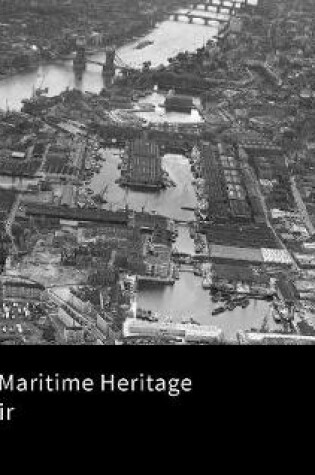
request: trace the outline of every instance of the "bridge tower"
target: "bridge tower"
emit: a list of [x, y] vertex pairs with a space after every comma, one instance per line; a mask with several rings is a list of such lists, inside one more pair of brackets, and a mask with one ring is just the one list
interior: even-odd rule
[[106, 48], [106, 59], [105, 63], [103, 67], [103, 75], [109, 77], [113, 77], [115, 74], [115, 60], [116, 52], [114, 47], [112, 46], [111, 46]]
[[86, 67], [86, 41], [84, 37], [78, 37], [76, 41], [76, 55], [73, 61], [73, 66], [76, 72], [82, 72]]

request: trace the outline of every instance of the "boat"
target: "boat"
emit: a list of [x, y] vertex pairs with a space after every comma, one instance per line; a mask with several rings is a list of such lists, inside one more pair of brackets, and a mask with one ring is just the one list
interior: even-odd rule
[[226, 311], [226, 307], [225, 306], [221, 306], [216, 308], [212, 311], [212, 315], [217, 315]]
[[232, 301], [228, 302], [226, 305], [226, 309], [230, 310], [228, 311], [232, 311], [236, 308], [237, 304], [236, 302]]
[[200, 323], [198, 321], [191, 317], [187, 318], [185, 318], [181, 320], [181, 323], [187, 325], [185, 324], [192, 325], [196, 325], [200, 326]]
[[223, 302], [226, 301], [231, 301], [231, 294], [227, 293], [222, 293], [221, 296], [220, 300]]
[[178, 267], [174, 267], [173, 272], [173, 277], [177, 280], [179, 280], [180, 276]]
[[219, 289], [213, 284], [210, 289], [210, 293], [211, 295], [215, 295], [219, 293]]
[[194, 269], [194, 275], [197, 276], [202, 276], [202, 272], [200, 268], [196, 267]]
[[213, 295], [212, 296], [212, 301], [215, 303], [219, 302], [221, 298], [221, 293], [219, 292]]
[[195, 208], [190, 206], [181, 206], [181, 209], [187, 211], [193, 211], [191, 212], [195, 211]]
[[194, 325], [200, 326], [200, 323], [196, 320], [194, 318], [190, 318], [190, 322], [193, 326]]
[[212, 282], [212, 280], [210, 276], [208, 276], [203, 279], [202, 284], [203, 289], [207, 289], [207, 290], [211, 288]]
[[145, 40], [140, 42], [135, 46], [134, 50], [135, 49], [142, 49], [148, 46], [153, 44], [155, 42], [151, 40]]
[[241, 304], [242, 309], [243, 308], [247, 308], [250, 303], [249, 299], [245, 299]]

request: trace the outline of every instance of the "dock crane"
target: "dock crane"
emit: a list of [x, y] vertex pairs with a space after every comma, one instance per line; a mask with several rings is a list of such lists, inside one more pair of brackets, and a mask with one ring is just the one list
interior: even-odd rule
[[106, 204], [107, 202], [106, 196], [107, 190], [109, 185], [106, 184], [102, 189], [99, 194], [98, 193], [95, 197], [95, 201], [96, 201], [100, 204]]

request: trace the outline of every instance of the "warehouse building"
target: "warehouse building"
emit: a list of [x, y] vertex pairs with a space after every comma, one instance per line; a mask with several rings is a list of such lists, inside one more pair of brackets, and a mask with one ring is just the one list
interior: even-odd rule
[[167, 112], [177, 112], [188, 113], [190, 114], [193, 107], [193, 102], [191, 97], [189, 96], [182, 95], [178, 95], [171, 91], [167, 96], [165, 100], [165, 108]]
[[143, 337], [168, 337], [181, 338], [188, 343], [220, 343], [224, 337], [222, 330], [214, 326], [208, 326], [204, 325], [196, 326], [177, 323], [149, 322], [132, 318], [125, 320], [123, 330], [124, 337], [132, 337], [136, 336]]
[[283, 249], [272, 249], [248, 247], [225, 246], [221, 245], [213, 244], [209, 246], [210, 256], [211, 260], [219, 262], [230, 261], [248, 262], [254, 264], [270, 264], [288, 266], [292, 266], [293, 261], [289, 253]]
[[121, 184], [124, 185], [135, 188], [159, 189], [163, 187], [162, 163], [159, 146], [155, 142], [140, 138], [129, 142], [126, 147], [126, 169], [122, 171], [122, 177]]
[[38, 302], [42, 301], [45, 288], [42, 284], [25, 278], [12, 276], [2, 276], [0, 282], [0, 300], [8, 302], [8, 301], [17, 302]]

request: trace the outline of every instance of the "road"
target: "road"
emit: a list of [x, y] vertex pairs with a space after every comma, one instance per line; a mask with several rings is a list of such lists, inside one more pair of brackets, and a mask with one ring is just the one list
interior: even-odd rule
[[265, 220], [267, 225], [272, 232], [275, 238], [275, 239], [284, 251], [286, 251], [291, 258], [292, 260], [292, 265], [295, 271], [299, 273], [299, 268], [293, 257], [291, 253], [283, 242], [278, 235], [272, 224], [270, 220], [268, 207], [267, 206], [265, 198], [261, 190], [260, 184], [251, 168], [250, 167], [250, 171], [252, 179], [252, 180], [255, 184], [255, 187], [259, 195], [260, 200], [262, 205], [265, 217]]
[[58, 296], [53, 290], [49, 289], [47, 291], [51, 299], [59, 306], [63, 306], [67, 308], [71, 313], [75, 315], [75, 319], [82, 325], [89, 329], [95, 338], [105, 343], [107, 340], [106, 336], [98, 329], [95, 323], [91, 321], [88, 317], [84, 316], [79, 312], [72, 307], [67, 301]]
[[21, 199], [21, 195], [19, 194], [18, 194], [13, 205], [9, 215], [8, 215], [5, 226], [6, 232], [9, 237], [10, 237], [12, 244], [13, 249], [13, 253], [17, 255], [18, 251], [16, 247], [14, 238], [12, 234], [12, 226], [15, 220], [16, 214], [19, 208]]

